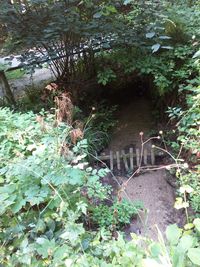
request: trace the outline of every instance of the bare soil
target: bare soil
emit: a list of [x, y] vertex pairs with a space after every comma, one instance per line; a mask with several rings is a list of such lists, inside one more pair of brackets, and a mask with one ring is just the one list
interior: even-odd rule
[[[130, 226], [125, 229], [127, 239], [131, 238], [130, 237], [130, 233], [133, 232], [147, 236], [155, 240], [157, 239], [157, 233], [158, 235], [156, 225], [163, 234], [165, 232], [167, 225], [171, 224], [176, 223], [181, 226], [185, 215], [181, 212], [174, 209], [175, 195], [175, 188], [171, 186], [168, 180], [170, 175], [164, 170], [158, 170], [156, 171], [150, 171], [133, 178], [129, 183], [125, 191], [128, 196], [130, 200], [134, 201], [139, 200], [143, 202], [145, 207], [146, 211], [142, 212], [137, 220], [133, 220]], [[126, 179], [122, 177], [121, 180], [125, 181]], [[170, 179], [176, 179], [171, 176]]]
[[[138, 200], [142, 201], [147, 212], [141, 212], [139, 217], [137, 220], [133, 220], [130, 226], [124, 229], [127, 239], [130, 239], [130, 233], [132, 232], [144, 235], [156, 240], [157, 238], [157, 232], [156, 225], [164, 235], [167, 225], [174, 223], [181, 225], [184, 220], [184, 215], [180, 212], [174, 209], [175, 195], [176, 188], [171, 185], [176, 184], [175, 178], [171, 176], [164, 170], [157, 170], [155, 171], [149, 171], [131, 179], [127, 186], [125, 198], [129, 198], [132, 202]], [[118, 113], [118, 123], [114, 132], [113, 133], [110, 144], [106, 151], [112, 150], [115, 152], [124, 149], [132, 144], [137, 147], [141, 147], [141, 142], [139, 133], [143, 132], [146, 137], [150, 136], [152, 129], [155, 128], [154, 121], [152, 117], [152, 108], [149, 100], [141, 97], [134, 100], [129, 104], [125, 106], [122, 106]], [[121, 184], [127, 180], [127, 177], [120, 175], [117, 178]]]
[[136, 145], [136, 147], [141, 147], [140, 132], [144, 132], [144, 138], [148, 138], [151, 133], [151, 131], [154, 127], [154, 121], [152, 117], [152, 110], [151, 103], [147, 98], [137, 97], [130, 103], [121, 107], [118, 112], [118, 122], [112, 136], [111, 141], [109, 145], [108, 150], [113, 150], [114, 152], [118, 150], [124, 149], [128, 146], [132, 144]]

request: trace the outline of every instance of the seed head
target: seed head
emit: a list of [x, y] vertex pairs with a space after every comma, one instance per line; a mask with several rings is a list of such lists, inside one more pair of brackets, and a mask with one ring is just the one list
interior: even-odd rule
[[189, 167], [187, 163], [185, 163], [184, 162], [183, 167], [187, 169]]

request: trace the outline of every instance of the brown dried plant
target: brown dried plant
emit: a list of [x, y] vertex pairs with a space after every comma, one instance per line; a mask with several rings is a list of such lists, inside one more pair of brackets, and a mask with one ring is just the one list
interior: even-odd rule
[[69, 93], [65, 92], [64, 92], [57, 96], [55, 97], [56, 109], [56, 123], [59, 124], [59, 123], [64, 121], [68, 123], [70, 126], [72, 123], [73, 115], [73, 111], [74, 107], [71, 100], [70, 95]]
[[70, 133], [71, 140], [73, 144], [77, 144], [75, 143], [80, 139], [82, 139], [84, 135], [82, 130], [79, 128], [75, 129], [73, 129]]
[[43, 131], [47, 130], [46, 129], [46, 126], [44, 121], [44, 117], [40, 115], [37, 115], [36, 117], [36, 121], [40, 124], [42, 132]]
[[41, 97], [41, 100], [45, 102], [49, 97], [51, 94], [56, 92], [57, 90], [58, 92], [59, 86], [55, 83], [51, 83], [49, 84], [44, 88], [43, 93]]

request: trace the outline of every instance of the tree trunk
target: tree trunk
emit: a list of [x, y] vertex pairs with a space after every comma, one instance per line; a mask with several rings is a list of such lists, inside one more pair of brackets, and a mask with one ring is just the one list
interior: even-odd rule
[[11, 105], [15, 106], [16, 104], [13, 93], [12, 92], [6, 77], [4, 71], [0, 71], [0, 90], [2, 91], [3, 97], [4, 98], [6, 98], [7, 103]]

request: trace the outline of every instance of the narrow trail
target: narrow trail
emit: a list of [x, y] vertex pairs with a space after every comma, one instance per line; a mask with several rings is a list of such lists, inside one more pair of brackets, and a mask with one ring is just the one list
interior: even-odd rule
[[[130, 237], [130, 233], [133, 232], [148, 236], [150, 238], [156, 240], [158, 236], [156, 225], [162, 233], [165, 233], [166, 227], [170, 224], [177, 223], [181, 226], [183, 218], [183, 214], [178, 211], [174, 209], [175, 195], [175, 189], [168, 183], [168, 179], [172, 179], [170, 178], [165, 170], [159, 170], [155, 171], [150, 171], [133, 178], [129, 183], [125, 191], [129, 197], [133, 202], [138, 200], [142, 201], [147, 212], [140, 212], [140, 218], [132, 221], [131, 225], [125, 229], [127, 239], [131, 238]], [[122, 176], [121, 181], [125, 181], [127, 179]]]
[[[181, 221], [183, 220], [183, 216], [174, 209], [175, 195], [175, 189], [168, 180], [176, 179], [164, 170], [158, 170], [154, 171], [149, 171], [138, 175], [130, 180], [126, 189], [126, 193], [131, 201], [139, 200], [143, 202], [145, 208], [149, 213], [141, 212], [140, 219], [134, 220], [132, 221], [130, 226], [125, 229], [126, 237], [128, 240], [130, 237], [130, 233], [133, 232], [147, 236], [155, 240], [157, 239], [157, 235], [156, 224], [162, 233], [164, 233], [168, 224], [175, 223], [175, 222], [181, 225]], [[153, 122], [151, 104], [149, 100], [141, 97], [136, 99], [131, 103], [121, 107], [118, 113], [118, 122], [115, 130], [112, 135], [108, 150], [118, 151], [126, 148], [133, 144], [140, 149], [141, 146], [141, 142], [139, 133], [143, 131], [145, 139], [149, 137], [151, 131], [155, 126]], [[122, 183], [126, 181], [128, 177], [117, 176], [118, 180]], [[146, 146], [151, 146], [151, 143]]]

